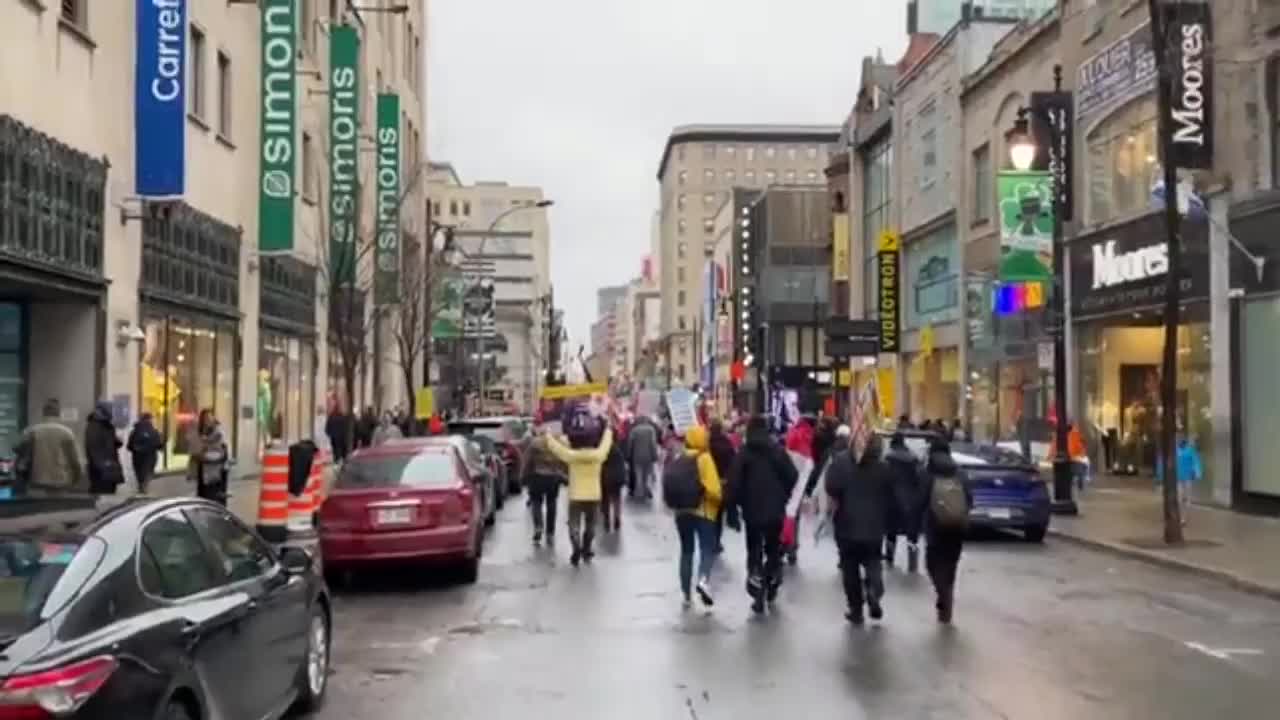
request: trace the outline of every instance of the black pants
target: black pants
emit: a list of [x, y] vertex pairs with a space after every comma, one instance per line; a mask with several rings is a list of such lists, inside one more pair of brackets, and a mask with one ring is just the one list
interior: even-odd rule
[[580, 501], [570, 500], [568, 506], [568, 519], [571, 547], [575, 552], [590, 553], [595, 531], [596, 519], [600, 505], [600, 501]]
[[615, 487], [603, 487], [602, 492], [602, 500], [601, 511], [605, 532], [609, 531], [611, 527], [620, 526], [623, 486]]
[[964, 543], [963, 533], [935, 532], [929, 534], [926, 551], [926, 568], [937, 594], [938, 607], [950, 607], [953, 602], [958, 566]]
[[839, 551], [842, 581], [849, 609], [856, 614], [861, 614], [864, 602], [868, 605], [878, 605], [884, 594], [881, 551], [879, 541], [863, 542], [846, 542], [840, 542]]
[[560, 485], [558, 481], [548, 482], [536, 480], [529, 486], [529, 505], [533, 522], [535, 536], [541, 537], [545, 531], [550, 541], [554, 538], [558, 496]]
[[765, 523], [745, 523], [746, 560], [749, 586], [753, 579], [757, 579], [763, 587], [769, 588], [772, 594], [780, 584], [782, 576], [782, 551], [781, 542], [782, 520], [780, 517], [777, 521]]

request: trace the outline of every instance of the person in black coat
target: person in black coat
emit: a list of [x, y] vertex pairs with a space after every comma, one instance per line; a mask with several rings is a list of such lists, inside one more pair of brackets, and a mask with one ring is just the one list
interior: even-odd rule
[[605, 531], [619, 531], [621, 522], [622, 491], [628, 480], [628, 472], [626, 459], [620, 443], [613, 443], [601, 468], [602, 507], [601, 512]]
[[118, 452], [123, 444], [117, 436], [113, 422], [112, 405], [104, 401], [98, 403], [88, 418], [85, 431], [85, 446], [90, 492], [96, 495], [114, 494], [118, 485], [124, 480]]
[[841, 575], [848, 605], [846, 619], [856, 625], [862, 624], [864, 601], [871, 618], [876, 621], [883, 617], [882, 602], [884, 591], [880, 552], [886, 525], [886, 515], [892, 492], [892, 471], [882, 459], [882, 441], [878, 435], [871, 434], [861, 457], [855, 465], [852, 453], [843, 453], [834, 458], [826, 476], [825, 489], [835, 505], [833, 523], [839, 551]]
[[[732, 440], [728, 436], [721, 421], [716, 419], [709, 425], [709, 451], [716, 466], [719, 477], [728, 478], [734, 464], [736, 453]], [[722, 539], [725, 517], [726, 505], [722, 503], [716, 519], [716, 554], [723, 553]]]
[[139, 417], [128, 438], [127, 447], [131, 456], [139, 494], [145, 494], [150, 480], [154, 474], [159, 454], [164, 444], [163, 437], [154, 424], [152, 413], [144, 412]]
[[905, 535], [907, 542], [907, 563], [909, 572], [918, 572], [918, 544], [923, 518], [924, 506], [927, 502], [926, 488], [928, 483], [920, 459], [906, 447], [904, 435], [896, 433], [892, 436], [885, 460], [892, 471], [892, 495], [887, 514], [887, 526], [884, 542], [884, 556], [886, 564], [892, 568], [895, 561], [898, 535]]
[[763, 612], [767, 603], [772, 604], [775, 600], [782, 576], [782, 557], [781, 536], [788, 501], [798, 480], [798, 472], [783, 448], [770, 435], [768, 421], [764, 416], [755, 415], [747, 423], [744, 444], [729, 470], [724, 505], [727, 509], [726, 522], [734, 529], [739, 528], [739, 518], [745, 524], [746, 562], [748, 573], [748, 592], [753, 599], [752, 610], [758, 613]]
[[[926, 569], [935, 588], [937, 617], [940, 623], [950, 623], [953, 615], [955, 586], [959, 562], [963, 549], [967, 528], [944, 528], [935, 520], [929, 499], [932, 495], [934, 483], [940, 478], [955, 478], [958, 474], [958, 468], [951, 454], [949, 443], [944, 440], [935, 440], [930, 447], [925, 476], [925, 502], [922, 517], [926, 531]], [[968, 510], [973, 508], [973, 498], [968, 486], [963, 486]]]

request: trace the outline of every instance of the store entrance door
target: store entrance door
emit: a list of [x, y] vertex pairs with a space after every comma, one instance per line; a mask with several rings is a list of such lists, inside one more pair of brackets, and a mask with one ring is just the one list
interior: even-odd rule
[[23, 304], [16, 302], [0, 301], [0, 456], [11, 452], [27, 423], [26, 404], [26, 368], [27, 360], [26, 325], [25, 321], [26, 309]]

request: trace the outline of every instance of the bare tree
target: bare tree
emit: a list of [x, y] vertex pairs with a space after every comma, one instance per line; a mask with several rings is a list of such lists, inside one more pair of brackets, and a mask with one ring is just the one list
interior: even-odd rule
[[[400, 300], [392, 313], [391, 332], [399, 351], [398, 360], [406, 390], [411, 396], [415, 387], [414, 376], [421, 362], [429, 363], [432, 350], [433, 328], [439, 309], [434, 304], [435, 283], [443, 268], [439, 253], [432, 252], [432, 225], [428, 223], [426, 242], [407, 238], [402, 249]], [[424, 383], [429, 382], [429, 375], [423, 378]]]

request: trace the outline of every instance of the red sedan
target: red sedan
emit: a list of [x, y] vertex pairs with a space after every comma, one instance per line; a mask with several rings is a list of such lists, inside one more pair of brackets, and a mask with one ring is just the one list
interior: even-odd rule
[[466, 582], [476, 581], [483, 543], [484, 517], [481, 494], [477, 490], [455, 445], [434, 439], [391, 441], [378, 447], [358, 451], [345, 463], [320, 512], [319, 531], [325, 569], [342, 570], [371, 563], [399, 561], [425, 561], [455, 563], [461, 567]]

